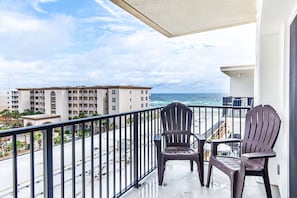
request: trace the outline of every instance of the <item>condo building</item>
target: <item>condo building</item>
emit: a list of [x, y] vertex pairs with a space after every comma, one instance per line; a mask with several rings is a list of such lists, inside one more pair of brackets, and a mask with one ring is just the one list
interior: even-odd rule
[[86, 116], [110, 114], [144, 109], [149, 107], [150, 103], [150, 95], [151, 87], [125, 86], [93, 86], [89, 87], [83, 86], [78, 86], [76, 87], [58, 87], [36, 88], [18, 88], [18, 108], [19, 112], [23, 112], [24, 110], [29, 109], [35, 112], [41, 112], [50, 116], [59, 115], [61, 121], [72, 119], [82, 114]]
[[15, 89], [9, 89], [7, 90], [0, 90], [0, 112], [6, 109], [10, 111], [14, 111], [18, 110], [18, 91]]

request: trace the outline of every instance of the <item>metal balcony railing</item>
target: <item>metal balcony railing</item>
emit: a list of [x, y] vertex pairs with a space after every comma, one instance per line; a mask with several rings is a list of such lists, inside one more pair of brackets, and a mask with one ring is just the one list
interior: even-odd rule
[[[156, 169], [156, 157], [153, 139], [155, 134], [162, 132], [160, 116], [161, 108], [152, 108], [146, 110], [110, 115], [100, 116], [44, 125], [7, 130], [0, 133], [1, 152], [0, 161], [0, 197], [67, 197], [119, 197], [132, 188], [139, 186], [139, 182]], [[193, 110], [193, 132], [203, 134], [208, 138], [225, 138], [232, 137], [236, 134], [242, 135], [244, 118], [248, 108], [244, 107], [208, 106], [190, 106]], [[226, 111], [231, 112], [226, 115]], [[204, 158], [207, 159], [207, 153]]]

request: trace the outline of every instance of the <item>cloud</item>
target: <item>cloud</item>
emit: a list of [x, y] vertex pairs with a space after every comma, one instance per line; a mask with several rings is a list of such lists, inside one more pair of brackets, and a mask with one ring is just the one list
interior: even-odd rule
[[[76, 12], [71, 14], [59, 13], [50, 13], [41, 17], [30, 14], [31, 12], [2, 9], [0, 3], [0, 71], [0, 85], [5, 87], [9, 83], [11, 87], [33, 87], [79, 85], [133, 85], [152, 86], [154, 92], [227, 92], [228, 86], [228, 77], [221, 73], [219, 67], [225, 65], [253, 64], [255, 60], [254, 48], [255, 42], [255, 24], [248, 25], [191, 35], [174, 38], [167, 38], [143, 24], [129, 15], [117, 10], [117, 8], [108, 2], [100, 0], [96, 0], [100, 11], [81, 16]], [[40, 5], [51, 1], [38, 1], [38, 5]]]
[[73, 18], [69, 16], [63, 15], [55, 15], [49, 19], [37, 19], [29, 15], [12, 12], [3, 12], [0, 16], [1, 25], [0, 26], [0, 39], [1, 43], [0, 48], [0, 53], [4, 58], [11, 59], [20, 59], [18, 60], [27, 59], [39, 59], [52, 56], [52, 53], [56, 53], [60, 51], [58, 50], [64, 48], [72, 42], [71, 35], [75, 28], [75, 22]]
[[57, 1], [58, 0], [34, 0], [32, 3], [32, 7], [37, 11], [41, 13], [47, 13], [46, 11], [40, 8], [40, 4], [49, 3], [53, 3]]
[[97, 2], [98, 4], [112, 15], [118, 18], [120, 18], [120, 14], [119, 14], [115, 11], [109, 6], [108, 7], [107, 3], [102, 0], [95, 0], [96, 4]]

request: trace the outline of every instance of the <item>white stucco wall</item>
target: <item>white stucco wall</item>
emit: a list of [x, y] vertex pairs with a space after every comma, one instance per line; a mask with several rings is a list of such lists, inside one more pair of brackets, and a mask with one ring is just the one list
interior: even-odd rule
[[19, 112], [22, 112], [27, 109], [30, 109], [30, 91], [28, 90], [21, 90], [23, 91], [19, 91]]
[[[281, 197], [289, 197], [289, 147], [289, 66], [289, 52], [290, 24], [297, 12], [297, 2], [293, 0], [285, 0], [281, 1], [273, 0], [263, 0], [262, 13], [259, 17], [258, 22], [259, 31], [257, 37], [258, 41], [256, 71], [255, 69], [255, 103], [270, 104], [276, 109], [280, 116], [282, 121], [279, 137], [278, 138], [274, 149], [277, 153], [277, 157], [271, 160], [269, 166], [269, 172], [271, 179], [271, 183], [279, 186]], [[277, 174], [277, 164], [280, 164], [280, 175]], [[291, 174], [295, 172], [295, 170], [291, 170]]]
[[237, 97], [253, 97], [254, 95], [254, 72], [250, 71], [251, 72], [248, 72], [237, 74], [230, 76], [230, 96]]

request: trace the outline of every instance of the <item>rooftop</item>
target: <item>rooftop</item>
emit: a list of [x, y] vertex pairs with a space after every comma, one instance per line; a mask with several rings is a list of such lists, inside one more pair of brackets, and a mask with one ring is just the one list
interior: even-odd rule
[[127, 86], [119, 85], [109, 85], [105, 86], [67, 86], [53, 87], [49, 87], [31, 88], [17, 88], [17, 90], [51, 90], [56, 89], [63, 90], [67, 89], [66, 90], [78, 89], [76, 90], [91, 89], [152, 89], [152, 87], [143, 86], [139, 86], [125, 85]]

